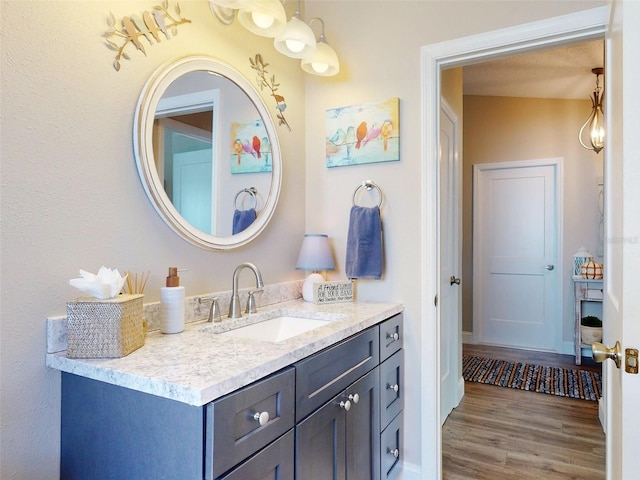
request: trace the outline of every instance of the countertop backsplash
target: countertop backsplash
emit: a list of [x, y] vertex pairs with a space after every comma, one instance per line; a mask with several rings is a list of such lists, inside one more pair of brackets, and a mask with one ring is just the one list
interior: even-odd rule
[[[220, 310], [224, 319], [228, 311], [232, 292], [228, 289], [227, 291], [188, 296], [185, 300], [185, 323], [190, 323], [207, 319], [209, 312], [209, 304], [199, 304], [198, 298], [218, 298]], [[303, 280], [266, 285], [263, 292], [255, 295], [258, 308], [265, 306], [297, 299], [302, 297], [301, 291]], [[67, 350], [67, 317], [63, 316], [47, 317], [47, 353], [54, 353]], [[159, 313], [160, 302], [144, 303], [143, 310], [143, 316], [147, 324], [147, 332], [158, 331], [160, 320]], [[254, 286], [240, 290], [239, 294], [243, 311], [245, 307], [248, 291], [256, 289]]]

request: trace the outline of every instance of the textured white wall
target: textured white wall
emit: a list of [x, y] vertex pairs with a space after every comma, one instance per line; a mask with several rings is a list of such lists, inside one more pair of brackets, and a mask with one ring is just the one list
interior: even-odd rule
[[[419, 340], [425, 315], [421, 310], [420, 233], [422, 192], [420, 188], [422, 148], [421, 141], [421, 118], [422, 108], [420, 47], [438, 42], [603, 5], [606, 2], [534, 1], [377, 1], [307, 0], [307, 17], [321, 16], [326, 24], [326, 38], [342, 59], [341, 72], [335, 79], [309, 78], [306, 83], [307, 164], [306, 199], [306, 222], [308, 231], [321, 230], [332, 237], [339, 271], [333, 272], [334, 277], [343, 278], [348, 219], [353, 190], [364, 179], [373, 179], [384, 190], [385, 200], [382, 210], [386, 259], [384, 279], [358, 281], [357, 298], [371, 300], [391, 300], [405, 303], [405, 431], [404, 444], [406, 468], [402, 478], [418, 477], [420, 458], [420, 349]], [[400, 97], [400, 162], [394, 162], [327, 169], [324, 162], [324, 117], [326, 109], [383, 100]]]
[[[297, 62], [276, 53], [270, 40], [247, 33], [239, 25], [223, 26], [211, 15], [207, 1], [180, 1], [183, 13], [193, 23], [179, 27], [177, 37], [146, 47], [147, 56], [128, 47], [131, 60], [123, 62], [119, 73], [112, 66], [114, 53], [105, 46], [102, 35], [108, 28], [106, 19], [110, 11], [118, 18], [151, 9], [158, 1], [35, 1], [1, 2], [2, 41], [1, 88], [2, 207], [1, 374], [1, 479], [58, 479], [60, 399], [60, 374], [45, 367], [45, 317], [65, 313], [66, 301], [79, 295], [67, 280], [77, 277], [79, 268], [95, 271], [102, 265], [139, 272], [151, 270], [146, 301], [157, 301], [169, 265], [189, 270], [180, 274], [188, 295], [231, 289], [233, 268], [244, 260], [257, 263], [266, 283], [274, 283], [303, 277], [294, 267], [304, 230], [304, 113], [303, 76]], [[134, 109], [145, 80], [161, 64], [186, 54], [208, 54], [233, 64], [255, 85], [254, 71], [250, 69], [249, 57], [262, 53], [287, 100], [286, 117], [293, 131], [277, 126], [284, 158], [282, 195], [272, 223], [254, 243], [232, 252], [210, 252], [188, 244], [165, 226], [146, 197], [138, 177], [133, 157], [132, 126]], [[264, 100], [272, 113], [276, 102], [264, 93]], [[251, 275], [241, 276], [243, 286], [251, 284]]]

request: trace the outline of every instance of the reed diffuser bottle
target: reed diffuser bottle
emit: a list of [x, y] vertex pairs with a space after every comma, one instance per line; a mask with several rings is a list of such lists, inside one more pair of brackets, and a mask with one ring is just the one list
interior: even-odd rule
[[169, 273], [166, 279], [166, 286], [161, 288], [160, 303], [160, 332], [167, 334], [181, 333], [184, 329], [185, 303], [185, 290], [183, 286], [180, 286], [180, 281], [177, 272], [177, 267], [169, 267]]

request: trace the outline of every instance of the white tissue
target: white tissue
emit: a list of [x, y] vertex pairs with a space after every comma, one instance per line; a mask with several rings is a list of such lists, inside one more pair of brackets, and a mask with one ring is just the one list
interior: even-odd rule
[[109, 268], [102, 266], [96, 275], [81, 269], [79, 272], [82, 278], [71, 279], [69, 283], [76, 288], [99, 299], [108, 299], [116, 297], [122, 289], [127, 275], [121, 276], [117, 269], [113, 270]]

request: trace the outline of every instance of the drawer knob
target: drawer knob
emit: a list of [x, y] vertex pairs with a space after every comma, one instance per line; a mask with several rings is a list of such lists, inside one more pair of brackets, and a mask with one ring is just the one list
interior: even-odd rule
[[393, 384], [395, 385], [388, 384], [387, 387], [388, 389], [393, 390], [396, 394], [399, 390], [399, 385], [397, 384]]
[[391, 449], [389, 448], [387, 452], [389, 454], [396, 458], [400, 457], [399, 456], [399, 451], [396, 447], [396, 449]]
[[350, 394], [347, 398], [355, 404], [357, 404], [359, 401], [359, 394], [355, 393], [356, 394]]
[[389, 339], [393, 341], [395, 341], [399, 340], [399, 334], [396, 332], [392, 333], [387, 333], [387, 339]]
[[351, 407], [351, 403], [348, 399], [347, 401], [341, 401], [339, 405], [342, 408], [346, 411], [349, 411]]
[[257, 421], [258, 421], [260, 426], [263, 426], [267, 424], [269, 420], [269, 413], [266, 411], [262, 412], [257, 412], [253, 415], [253, 419]]

